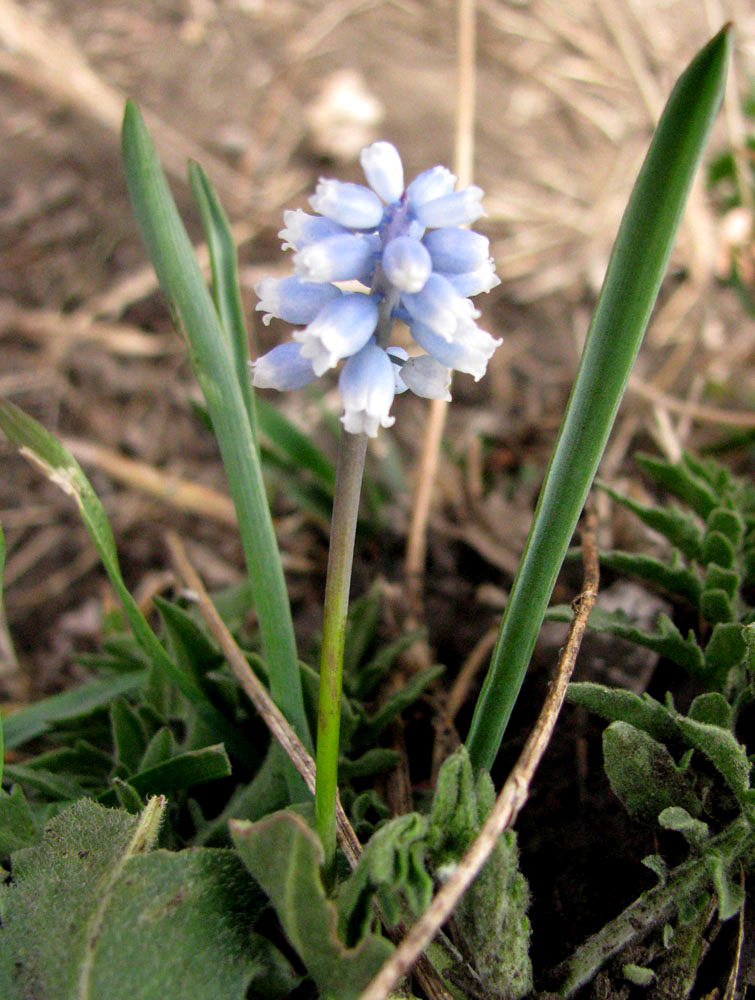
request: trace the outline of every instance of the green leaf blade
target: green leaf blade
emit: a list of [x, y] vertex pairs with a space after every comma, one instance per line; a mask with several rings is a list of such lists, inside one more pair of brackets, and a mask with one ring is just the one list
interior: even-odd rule
[[[148, 131], [134, 102], [127, 102], [122, 129], [122, 153], [129, 193], [144, 242], [178, 325], [187, 340], [189, 356], [209, 410], [237, 513], [242, 543], [251, 580], [265, 655], [271, 669], [271, 694], [308, 748], [313, 746], [303, 702], [290, 607], [272, 520], [266, 499], [259, 458], [230, 345], [201, 274], [190, 241], [179, 216]], [[304, 788], [292, 768], [292, 788]]]
[[489, 670], [474, 713], [467, 744], [475, 768], [491, 769], [526, 671], [559, 570], [602, 455], [661, 283], [691, 183], [722, 97], [733, 38], [732, 25], [728, 25], [701, 50], [678, 81], [665, 108], [621, 222], [554, 453], [548, 469], [522, 559], [511, 592]]

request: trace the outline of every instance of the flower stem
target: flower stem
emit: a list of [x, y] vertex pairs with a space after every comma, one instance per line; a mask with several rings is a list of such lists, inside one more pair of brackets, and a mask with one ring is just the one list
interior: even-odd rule
[[333, 881], [336, 844], [335, 806], [336, 802], [344, 642], [358, 510], [368, 436], [342, 431], [337, 466], [325, 594], [318, 711], [316, 758], [315, 821], [325, 854], [323, 873], [326, 884]]

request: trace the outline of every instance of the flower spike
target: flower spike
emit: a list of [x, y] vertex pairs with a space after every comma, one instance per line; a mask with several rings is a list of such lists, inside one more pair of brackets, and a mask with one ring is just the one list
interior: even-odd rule
[[[475, 325], [479, 314], [469, 298], [498, 285], [487, 238], [465, 227], [484, 214], [481, 189], [472, 185], [455, 191], [456, 176], [440, 165], [420, 173], [405, 189], [401, 156], [391, 143], [380, 141], [367, 146], [359, 156], [367, 185], [320, 179], [310, 203], [315, 215], [299, 210], [284, 212], [283, 248], [294, 250], [294, 276], [281, 279], [265, 278], [256, 285], [265, 324], [275, 317], [296, 325], [293, 342], [276, 347], [253, 364], [255, 386], [283, 390], [301, 387], [345, 361], [338, 384], [345, 407], [342, 421], [346, 432], [376, 437], [379, 428], [393, 425], [390, 409], [395, 394], [409, 390], [423, 397], [451, 399], [448, 390], [452, 368], [480, 379], [500, 341]], [[410, 357], [403, 348], [389, 345], [395, 319], [407, 321], [416, 345], [425, 352]], [[338, 282], [358, 282], [363, 288], [344, 290]]]

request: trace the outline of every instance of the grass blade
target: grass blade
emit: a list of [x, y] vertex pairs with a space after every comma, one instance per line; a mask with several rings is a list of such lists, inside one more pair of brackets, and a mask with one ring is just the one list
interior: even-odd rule
[[9, 401], [0, 399], [0, 427], [10, 441], [19, 446], [21, 453], [76, 502], [81, 517], [95, 545], [112, 584], [121, 600], [135, 638], [153, 661], [191, 702], [202, 717], [237, 756], [252, 763], [255, 758], [242, 735], [222, 713], [210, 703], [192, 677], [178, 668], [157, 638], [123, 580], [113, 534], [103, 506], [77, 462], [68, 450], [40, 424]]
[[122, 149], [128, 187], [141, 234], [179, 329], [186, 337], [193, 368], [204, 395], [221, 452], [239, 522], [240, 535], [252, 586], [265, 656], [270, 669], [271, 694], [308, 749], [313, 748], [304, 706], [290, 607], [272, 522], [266, 499], [258, 454], [239, 381], [232, 351], [200, 271], [141, 114], [133, 102], [127, 102], [123, 123]]
[[254, 397], [249, 368], [250, 359], [247, 334], [239, 286], [237, 250], [226, 214], [212, 185], [202, 167], [194, 161], [190, 161], [188, 169], [191, 188], [200, 213], [210, 255], [213, 297], [221, 325], [229, 339], [238, 381], [244, 401], [253, 437], [257, 439], [257, 426]]
[[[5, 556], [5, 540], [2, 525], [0, 525], [0, 626], [4, 621], [3, 583]], [[2, 713], [0, 713], [0, 783], [2, 779], [4, 761], [4, 731]]]
[[523, 556], [510, 595], [488, 673], [476, 706], [467, 745], [475, 768], [491, 768], [527, 668], [557, 576], [601, 458], [664, 274], [691, 183], [723, 94], [733, 32], [728, 24], [700, 51], [678, 81], [665, 108], [621, 222], [556, 446], [545, 478]]

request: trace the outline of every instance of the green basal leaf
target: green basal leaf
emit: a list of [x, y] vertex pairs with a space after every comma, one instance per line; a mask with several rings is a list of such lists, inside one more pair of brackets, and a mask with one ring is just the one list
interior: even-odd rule
[[701, 469], [692, 469], [689, 456], [685, 455], [680, 462], [673, 464], [653, 456], [640, 454], [636, 456], [638, 462], [653, 479], [659, 485], [685, 503], [700, 517], [704, 520], [719, 506], [720, 498]]
[[113, 787], [118, 805], [129, 813], [135, 815], [141, 812], [145, 805], [144, 801], [137, 791], [127, 782], [116, 776], [113, 780]]
[[174, 603], [161, 598], [157, 595], [153, 600], [164, 622], [168, 638], [170, 650], [181, 667], [194, 678], [199, 687], [204, 687], [207, 673], [217, 668], [223, 661], [223, 657], [204, 630], [186, 610]]
[[612, 789], [632, 817], [647, 824], [654, 824], [662, 811], [671, 806], [680, 806], [695, 817], [702, 813], [702, 805], [695, 794], [689, 778], [679, 770], [667, 748], [646, 733], [625, 722], [617, 721], [608, 726], [603, 733], [604, 767]]
[[[454, 918], [457, 938], [462, 942], [461, 951], [473, 965], [474, 972], [486, 995], [517, 1000], [532, 990], [532, 966], [529, 956], [530, 924], [526, 915], [530, 900], [527, 882], [519, 870], [516, 837], [513, 831], [506, 831], [499, 839], [488, 860], [456, 908]], [[429, 857], [434, 870], [441, 876], [444, 867], [457, 863], [476, 837], [496, 799], [490, 776], [482, 771], [475, 781], [467, 750], [462, 747], [446, 761], [441, 769], [429, 819], [428, 842]]]
[[637, 516], [648, 527], [664, 536], [673, 547], [678, 550], [690, 561], [699, 561], [702, 553], [703, 532], [698, 521], [694, 515], [674, 506], [652, 506], [644, 505], [627, 496], [603, 482], [597, 480], [595, 485]]
[[250, 783], [240, 787], [234, 792], [220, 816], [206, 823], [199, 831], [195, 841], [198, 846], [209, 844], [215, 845], [228, 843], [228, 820], [235, 819], [253, 822], [284, 808], [289, 803], [284, 768], [284, 754], [279, 745], [273, 741], [269, 746], [262, 763]]
[[7, 764], [5, 768], [5, 780], [22, 783], [26, 789], [33, 789], [49, 800], [68, 803], [85, 795], [86, 789], [75, 776], [67, 774], [61, 774], [39, 768], [35, 768], [25, 764]]
[[428, 906], [432, 896], [433, 881], [425, 866], [427, 839], [427, 819], [414, 812], [391, 820], [374, 833], [368, 842], [357, 867], [340, 889], [337, 901], [339, 934], [344, 941], [353, 946], [371, 929], [375, 921], [374, 901], [376, 896], [380, 903], [382, 913], [389, 926], [398, 923], [402, 916], [402, 902], [406, 902], [416, 916]]
[[123, 765], [130, 774], [137, 770], [146, 749], [148, 740], [145, 728], [137, 712], [123, 699], [117, 699], [110, 707], [110, 715], [116, 759], [117, 763]]
[[735, 549], [730, 540], [720, 531], [706, 531], [703, 545], [702, 560], [705, 566], [712, 563], [729, 570], [734, 566], [736, 554]]
[[706, 571], [704, 583], [704, 591], [718, 590], [722, 590], [729, 599], [734, 599], [740, 584], [740, 574], [735, 570], [728, 570], [714, 564], [711, 564], [706, 567]]
[[234, 360], [236, 374], [253, 437], [257, 434], [255, 403], [249, 369], [249, 346], [239, 285], [237, 251], [227, 216], [207, 175], [198, 163], [190, 161], [188, 167], [190, 185], [201, 216], [210, 255], [213, 297], [221, 325], [227, 336]]
[[354, 749], [359, 749], [368, 743], [372, 743], [375, 739], [393, 720], [401, 712], [419, 698], [423, 691], [444, 672], [445, 668], [438, 664], [413, 674], [402, 687], [392, 692], [385, 700], [377, 711], [363, 720], [354, 735], [352, 745]]
[[709, 514], [706, 524], [706, 531], [719, 533], [724, 535], [736, 550], [743, 538], [745, 525], [742, 517], [737, 511], [727, 507], [718, 507]]
[[[42, 832], [19, 785], [14, 785], [9, 793], [0, 788], [0, 858], [5, 858], [20, 849], [38, 842], [41, 837]], [[0, 908], [0, 919], [3, 912]]]
[[[182, 223], [150, 137], [136, 105], [128, 101], [125, 111], [122, 134], [122, 151], [128, 187], [141, 234], [180, 331], [186, 337], [193, 368], [207, 404], [238, 517], [240, 535], [251, 582], [265, 656], [270, 669], [271, 694], [304, 743], [311, 750], [312, 742], [304, 707], [289, 600], [265, 490], [256, 444], [239, 380], [238, 349], [233, 349], [203, 280], [190, 241]], [[292, 795], [303, 791], [303, 784], [293, 768], [288, 769]], [[201, 185], [203, 198], [212, 200], [209, 190]], [[217, 229], [218, 214], [214, 213], [213, 224]]]
[[364, 752], [360, 757], [353, 759], [340, 758], [338, 768], [339, 781], [374, 776], [396, 767], [402, 756], [397, 751], [387, 748], [375, 747]]
[[250, 759], [249, 749], [243, 735], [207, 699], [194, 680], [176, 666], [150, 627], [138, 605], [129, 592], [122, 577], [113, 534], [103, 506], [77, 462], [68, 450], [40, 424], [9, 401], [0, 399], [0, 427], [9, 439], [20, 448], [21, 454], [39, 467], [50, 480], [72, 497], [99, 553], [110, 580], [122, 603], [135, 637], [154, 662], [190, 701], [200, 715], [239, 757], [246, 760]]
[[[491, 768], [525, 674], [557, 576], [602, 455], [662, 281], [690, 186], [723, 95], [733, 32], [728, 24], [699, 52], [677, 82], [663, 112], [620, 226], [554, 452], [547, 472], [517, 576], [513, 584], [489, 670], [475, 710], [467, 743], [475, 770]], [[714, 490], [705, 487], [711, 502], [701, 507], [703, 517], [719, 504]]]
[[[622, 638], [652, 650], [674, 662], [689, 672], [692, 676], [701, 677], [706, 676], [704, 655], [691, 629], [685, 639], [667, 615], [661, 614], [658, 618], [658, 628], [656, 632], [646, 632], [634, 626], [624, 611], [608, 611], [596, 606], [590, 614], [588, 621], [589, 627], [601, 632]], [[573, 616], [573, 611], [569, 605], [558, 605], [548, 609], [547, 616], [548, 620], [570, 622]]]
[[707, 860], [718, 902], [719, 920], [724, 921], [736, 915], [740, 910], [745, 900], [744, 886], [733, 880], [732, 872], [728, 871], [720, 854], [714, 851], [710, 853]]
[[138, 770], [143, 771], [148, 770], [175, 757], [177, 752], [177, 746], [172, 730], [167, 726], [161, 726], [154, 734], [150, 740], [139, 763]]
[[640, 696], [626, 689], [612, 688], [592, 682], [572, 683], [568, 686], [567, 695], [568, 701], [600, 716], [610, 722], [617, 721], [624, 721], [645, 732], [662, 742], [678, 740], [680, 736], [675, 715], [671, 710], [646, 694]]
[[350, 670], [344, 681], [344, 687], [355, 699], [365, 699], [372, 695], [377, 685], [389, 672], [400, 655], [413, 644], [427, 635], [426, 629], [417, 629], [405, 633], [386, 645], [382, 646], [367, 662], [360, 663], [358, 667]]
[[94, 680], [69, 691], [43, 699], [6, 717], [4, 723], [6, 748], [13, 749], [41, 736], [57, 723], [86, 716], [94, 710], [108, 706], [118, 696], [136, 691], [144, 684], [146, 677], [144, 671], [104, 680]]
[[705, 674], [706, 682], [711, 686], [724, 687], [730, 672], [743, 661], [746, 654], [746, 648], [740, 624], [733, 622], [715, 624], [705, 650]]
[[658, 815], [658, 823], [664, 828], [682, 833], [694, 850], [701, 851], [710, 835], [709, 827], [706, 823], [691, 816], [687, 810], [680, 806], [669, 806]]
[[688, 600], [694, 607], [698, 607], [702, 590], [702, 583], [696, 571], [683, 563], [676, 551], [672, 557], [672, 562], [668, 563], [654, 557], [638, 553], [629, 553], [621, 551], [605, 551], [600, 553], [600, 562], [602, 566], [620, 573], [629, 573], [655, 586], [662, 588], [670, 594]]
[[49, 822], [42, 843], [12, 855], [12, 881], [0, 887], [0, 994], [6, 1000], [25, 1000], [32, 996], [69, 1000], [87, 997], [126, 1000], [143, 997], [177, 1000], [200, 996], [203, 1000], [243, 1000], [254, 974], [266, 972], [249, 949], [249, 931], [265, 904], [233, 852], [196, 849], [173, 854], [161, 849], [147, 854], [156, 836], [162, 805], [155, 799], [136, 817], [120, 810], [108, 810], [84, 800]]
[[140, 795], [165, 794], [229, 776], [232, 772], [229, 759], [222, 745], [217, 745], [184, 752], [170, 759], [131, 776], [128, 781]]
[[730, 729], [731, 717], [731, 708], [724, 696], [716, 692], [710, 692], [698, 696], [693, 700], [688, 713], [688, 718], [707, 724], [718, 726], [724, 729]]
[[631, 983], [638, 986], [643, 987], [650, 985], [655, 978], [655, 974], [652, 969], [632, 963], [627, 963], [622, 966], [622, 973], [625, 979]]
[[336, 907], [326, 898], [320, 874], [323, 854], [319, 839], [299, 816], [291, 812], [275, 813], [254, 824], [233, 820], [230, 825], [232, 838], [243, 862], [268, 895], [288, 939], [319, 988], [322, 1000], [355, 1000], [394, 950], [386, 939], [370, 932], [354, 947], [348, 948], [338, 936]]
[[682, 716], [678, 716], [676, 721], [687, 744], [705, 755], [720, 773], [737, 798], [742, 800], [749, 787], [750, 764], [745, 747], [738, 741], [730, 730]]

